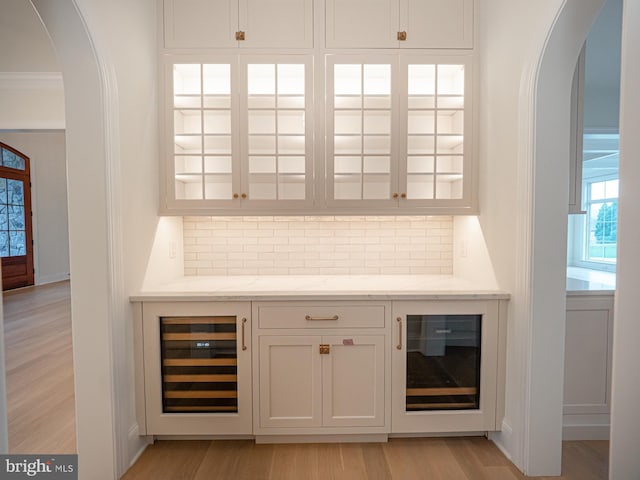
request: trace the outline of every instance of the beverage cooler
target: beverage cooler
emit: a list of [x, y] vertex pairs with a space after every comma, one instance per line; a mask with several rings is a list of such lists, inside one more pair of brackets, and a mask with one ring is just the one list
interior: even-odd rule
[[162, 368], [163, 412], [238, 412], [236, 317], [215, 316], [213, 317], [162, 317], [160, 320]]
[[141, 311], [142, 329], [139, 333], [142, 344], [142, 354], [144, 386], [144, 406], [139, 405], [139, 424], [146, 435], [184, 435], [189, 434], [218, 435], [251, 433], [252, 415], [251, 380], [251, 311], [249, 302], [185, 302], [146, 302]]
[[480, 401], [480, 371], [482, 315], [407, 315], [406, 365], [406, 411], [478, 409]]
[[466, 300], [451, 300], [395, 302], [393, 311], [392, 388], [392, 433], [484, 432], [499, 429], [496, 425], [497, 410], [503, 404], [498, 402], [498, 379], [502, 374], [498, 346], [500, 317], [498, 301]]

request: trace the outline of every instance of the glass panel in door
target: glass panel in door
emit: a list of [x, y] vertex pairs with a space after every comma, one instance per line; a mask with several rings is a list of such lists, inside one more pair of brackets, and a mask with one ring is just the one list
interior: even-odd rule
[[306, 65], [290, 63], [249, 63], [247, 67], [247, 87], [248, 143], [247, 147], [248, 163], [248, 196], [250, 200], [303, 200], [307, 199], [306, 184], [306, 172], [307, 168], [306, 153], [307, 148], [306, 135], [307, 126], [306, 109]]
[[216, 316], [214, 317], [160, 317], [162, 369], [163, 411], [167, 413], [193, 412], [213, 412], [238, 413], [237, 361], [236, 316]]
[[227, 200], [232, 199], [232, 145], [231, 64], [173, 64], [173, 113], [175, 198], [182, 200], [200, 200], [204, 199]]
[[334, 199], [339, 200], [386, 200], [391, 198], [392, 119], [391, 84], [391, 64], [335, 64], [334, 68], [333, 157], [333, 181]]
[[464, 65], [450, 64], [409, 64], [407, 72], [408, 89], [407, 106], [407, 198], [417, 200], [440, 199], [461, 199], [463, 195], [463, 145], [464, 141], [465, 73]]
[[406, 394], [406, 411], [479, 409], [480, 385], [481, 337], [482, 315], [407, 315]]

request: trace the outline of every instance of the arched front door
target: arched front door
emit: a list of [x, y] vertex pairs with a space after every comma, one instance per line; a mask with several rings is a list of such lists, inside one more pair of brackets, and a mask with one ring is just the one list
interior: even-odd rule
[[31, 191], [29, 158], [7, 145], [0, 143], [0, 255], [2, 262], [2, 289], [6, 290], [34, 284], [33, 249], [31, 213]]

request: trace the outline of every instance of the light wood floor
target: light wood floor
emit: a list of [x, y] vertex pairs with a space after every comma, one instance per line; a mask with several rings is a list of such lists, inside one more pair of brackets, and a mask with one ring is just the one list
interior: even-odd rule
[[69, 281], [35, 287], [29, 287], [3, 293], [8, 423], [10, 453], [38, 454], [51, 453], [76, 453], [75, 414]]
[[[387, 444], [328, 444], [256, 445], [252, 440], [242, 441], [160, 441], [147, 448], [136, 464], [124, 475], [123, 480], [149, 479], [160, 480], [188, 479], [197, 480], [381, 480], [518, 480], [527, 479], [506, 459], [493, 443], [482, 437], [457, 437], [459, 438], [391, 439]], [[607, 478], [608, 442], [564, 442], [563, 477], [537, 477], [537, 479], [572, 480], [602, 480]]]
[[[410, 480], [520, 480], [525, 479], [492, 443], [481, 437], [463, 438], [393, 439], [385, 444], [256, 445], [253, 441], [161, 441], [149, 447], [122, 479], [164, 480], [188, 479], [261, 480], [332, 480], [387, 479]], [[3, 293], [8, 400], [9, 444], [11, 453], [76, 453], [69, 281], [39, 287], [22, 289]], [[563, 476], [552, 478], [566, 480], [603, 480], [607, 478], [608, 442], [565, 442], [563, 449]]]

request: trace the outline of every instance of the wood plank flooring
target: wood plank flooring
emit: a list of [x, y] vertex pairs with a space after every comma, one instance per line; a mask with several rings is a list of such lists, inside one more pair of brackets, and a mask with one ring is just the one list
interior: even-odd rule
[[74, 386], [69, 281], [3, 292], [8, 424], [10, 453], [38, 454], [53, 453], [76, 453]]
[[[163, 479], [218, 480], [449, 480], [523, 480], [529, 478], [523, 475], [504, 456], [493, 443], [482, 437], [456, 437], [452, 438], [428, 438], [394, 439], [382, 444], [304, 444], [258, 445], [251, 440], [235, 441], [158, 441], [147, 449], [133, 467], [123, 476], [123, 480]], [[596, 441], [592, 442], [564, 442], [563, 477], [537, 477], [538, 480], [601, 480], [607, 479], [608, 442]]]

